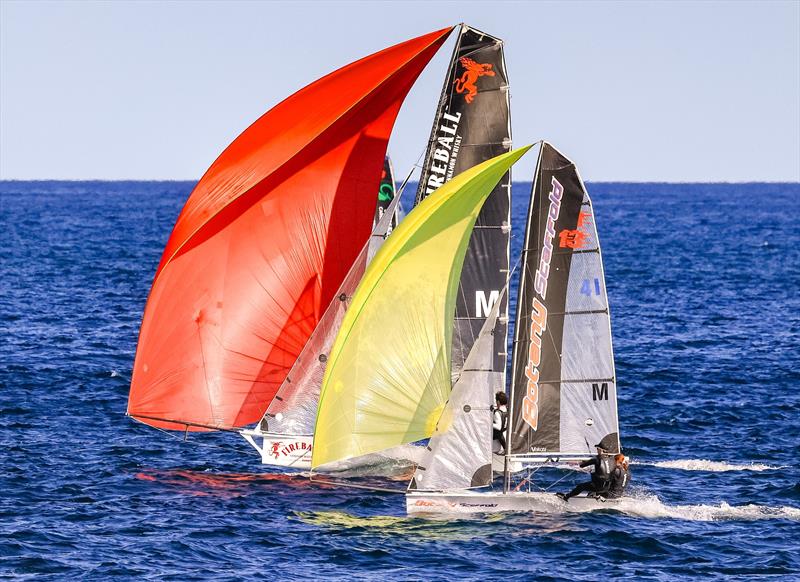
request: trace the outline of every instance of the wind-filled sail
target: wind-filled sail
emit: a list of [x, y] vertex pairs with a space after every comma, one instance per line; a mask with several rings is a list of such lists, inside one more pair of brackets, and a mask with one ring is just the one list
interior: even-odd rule
[[[442, 92], [422, 170], [416, 200], [417, 204], [440, 186], [463, 171], [511, 149], [509, 88], [502, 41], [470, 27], [462, 26]], [[471, 238], [462, 273], [461, 285], [458, 293], [453, 341], [453, 375], [457, 375], [508, 275], [509, 263], [511, 173], [501, 179], [482, 209]], [[494, 348], [496, 369], [505, 370], [507, 334], [507, 298], [501, 312], [501, 329], [495, 335]]]
[[[368, 264], [391, 231], [400, 199], [396, 197], [389, 203], [367, 242], [302, 350], [269, 406], [261, 423], [262, 430], [268, 430], [272, 433], [291, 435], [312, 435], [321, 386], [330, 351], [356, 289]], [[382, 351], [383, 344], [374, 346], [376, 351]]]
[[[492, 480], [492, 407], [495, 392], [504, 390], [504, 373], [495, 369], [492, 349], [495, 334], [502, 330], [498, 318], [501, 301], [496, 301], [467, 359], [429, 442], [426, 455], [417, 467], [409, 489], [430, 491], [462, 489], [488, 486]], [[505, 296], [506, 287], [501, 291], [501, 298]]]
[[[392, 164], [388, 155], [385, 159], [378, 192], [378, 201], [376, 207], [374, 221], [374, 225], [377, 226], [387, 209], [394, 199], [396, 194], [395, 182]], [[399, 217], [402, 210], [399, 206], [395, 205], [396, 210], [392, 217], [387, 234], [390, 234], [392, 230], [396, 227], [399, 221]]]
[[619, 450], [616, 386], [608, 305], [602, 261], [592, 205], [575, 165], [547, 143], [543, 143], [536, 170], [523, 251], [514, 349], [510, 415], [513, 453], [593, 454], [595, 446], [603, 440], [607, 449]]
[[399, 109], [414, 80], [449, 34], [450, 27], [394, 46], [343, 67], [302, 89], [263, 115], [224, 151], [198, 183], [179, 216], [158, 267], [143, 318], [131, 384], [128, 414], [144, 422], [161, 428], [198, 430], [216, 427], [236, 427], [258, 421], [370, 235], [375, 209], [375, 199], [389, 135]]
[[[430, 437], [451, 391], [450, 359], [455, 299], [469, 237], [483, 203], [508, 169], [529, 148], [522, 148], [490, 160], [459, 175], [417, 206], [400, 224], [369, 265], [346, 314], [330, 355], [324, 378], [315, 427], [312, 467], [373, 452]], [[375, 346], [383, 343], [393, 346], [391, 351], [376, 351]]]

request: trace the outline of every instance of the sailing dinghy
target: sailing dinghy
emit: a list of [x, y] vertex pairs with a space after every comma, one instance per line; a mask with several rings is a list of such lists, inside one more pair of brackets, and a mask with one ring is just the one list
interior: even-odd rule
[[[422, 167], [415, 203], [419, 204], [438, 187], [469, 168], [511, 149], [509, 87], [501, 39], [461, 24], [445, 77]], [[378, 220], [393, 195], [392, 169], [387, 157], [376, 213], [376, 226], [367, 249], [360, 254], [257, 426], [240, 432], [261, 455], [262, 463], [301, 469], [310, 469], [313, 424], [323, 376], [329, 353], [355, 289], [377, 248], [397, 225], [397, 219], [384, 223]], [[511, 171], [501, 178], [482, 207], [470, 237], [456, 299], [451, 370], [453, 377], [457, 377], [489, 311], [497, 300], [509, 274]], [[505, 369], [507, 336], [507, 301], [504, 297], [499, 327], [494, 336], [493, 350], [497, 370]], [[418, 456], [414, 450], [406, 448], [402, 451], [387, 451], [383, 458], [373, 456], [362, 461], [366, 464], [397, 457]], [[385, 342], [374, 345], [380, 353]]]
[[[491, 408], [495, 392], [503, 385], [502, 374], [493, 366], [491, 348], [499, 319], [499, 304], [495, 305], [483, 325], [452, 391], [444, 395], [442, 361], [448, 362], [450, 320], [411, 306], [400, 316], [411, 321], [418, 340], [407, 355], [400, 351], [392, 368], [360, 351], [361, 333], [354, 335], [344, 328], [337, 339], [335, 351], [359, 354], [360, 376], [338, 366], [328, 368], [316, 424], [317, 445], [311, 465], [316, 466], [382, 446], [427, 438], [422, 426], [430, 429], [426, 458], [418, 466], [406, 496], [408, 513], [459, 513], [603, 508], [616, 501], [585, 497], [572, 498], [568, 503], [534, 487], [534, 475], [539, 469], [591, 458], [598, 443], [611, 453], [619, 452], [616, 388], [609, 313], [600, 249], [591, 201], [574, 164], [546, 142], [541, 144], [533, 186], [522, 259], [510, 392], [509, 441], [502, 490], [493, 490]], [[375, 299], [357, 294], [353, 302], [365, 301], [359, 320], [349, 325], [367, 330], [378, 318], [368, 306]], [[458, 256], [438, 285], [437, 292], [449, 298], [451, 280], [460, 275]], [[438, 358], [424, 360], [415, 355], [425, 344]], [[427, 234], [433, 227], [420, 220], [413, 226]], [[526, 469], [518, 474], [509, 469], [515, 461]], [[447, 185], [431, 197], [452, 195]], [[415, 391], [409, 390], [408, 378], [417, 378]], [[426, 247], [420, 241], [415, 249]]]
[[267, 112], [245, 131], [219, 156], [195, 187], [178, 218], [157, 269], [143, 317], [131, 381], [128, 416], [157, 428], [186, 431], [233, 430], [259, 421], [368, 240], [374, 220], [375, 200], [390, 132], [408, 90], [453, 29], [447, 28], [398, 44], [346, 66], [305, 87]]
[[[584, 495], [571, 498], [568, 503], [534, 485], [534, 476], [540, 469], [591, 458], [598, 443], [612, 455], [620, 451], [614, 366], [609, 311], [602, 260], [592, 203], [575, 165], [552, 146], [542, 142], [533, 183], [521, 263], [509, 402], [509, 446], [501, 491], [472, 491], [492, 484], [485, 443], [492, 431], [482, 427], [488, 421], [465, 412], [467, 407], [480, 408], [493, 399], [491, 389], [478, 378], [462, 375], [453, 392], [453, 400], [466, 403], [451, 413], [462, 421], [442, 424], [430, 444], [427, 458], [418, 468], [407, 494], [407, 513], [461, 513], [507, 511], [529, 511], [588, 510], [607, 507], [619, 501]], [[519, 463], [525, 470], [514, 475], [510, 470], [511, 463]], [[458, 469], [447, 472], [440, 467], [459, 463]], [[481, 334], [491, 333], [493, 322], [488, 321]]]

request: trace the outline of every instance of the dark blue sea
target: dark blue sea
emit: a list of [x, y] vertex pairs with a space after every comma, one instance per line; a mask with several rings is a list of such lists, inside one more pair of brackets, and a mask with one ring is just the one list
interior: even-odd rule
[[[262, 467], [253, 450], [234, 434], [181, 438], [132, 422], [124, 413], [141, 314], [163, 246], [192, 184], [185, 182], [0, 182], [0, 577], [65, 578], [352, 580], [669, 580], [677, 578], [800, 579], [800, 220], [797, 215], [800, 184], [589, 184], [605, 259], [617, 369], [622, 440], [632, 464], [637, 511], [554, 515], [524, 514], [465, 519], [409, 519], [401, 495], [324, 486]], [[518, 253], [530, 184], [514, 185], [515, 247]], [[403, 482], [371, 477], [368, 484], [403, 489]], [[564, 481], [564, 487], [583, 477], [575, 472]]]

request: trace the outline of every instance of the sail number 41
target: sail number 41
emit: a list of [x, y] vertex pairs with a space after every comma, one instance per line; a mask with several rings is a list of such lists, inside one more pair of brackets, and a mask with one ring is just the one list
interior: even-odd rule
[[594, 294], [599, 296], [601, 294], [599, 277], [593, 280], [593, 287], [589, 279], [584, 279], [580, 291], [580, 293], [587, 296], [591, 296], [594, 290]]

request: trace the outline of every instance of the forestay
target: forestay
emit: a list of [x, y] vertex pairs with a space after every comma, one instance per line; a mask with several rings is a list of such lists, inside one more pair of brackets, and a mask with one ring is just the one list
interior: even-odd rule
[[543, 143], [537, 165], [523, 252], [513, 360], [510, 420], [513, 453], [519, 455], [543, 453], [549, 456], [590, 454], [602, 439], [609, 451], [619, 451], [616, 385], [607, 295], [601, 255], [591, 201], [574, 164], [549, 144]]
[[[381, 450], [430, 437], [451, 391], [450, 363], [455, 297], [469, 237], [482, 205], [494, 187], [512, 164], [527, 151], [527, 147], [494, 158], [459, 175], [417, 206], [386, 241], [370, 264], [353, 298], [331, 352], [323, 383], [315, 428], [312, 467]], [[390, 352], [380, 353], [373, 348], [382, 342], [394, 346]]]

